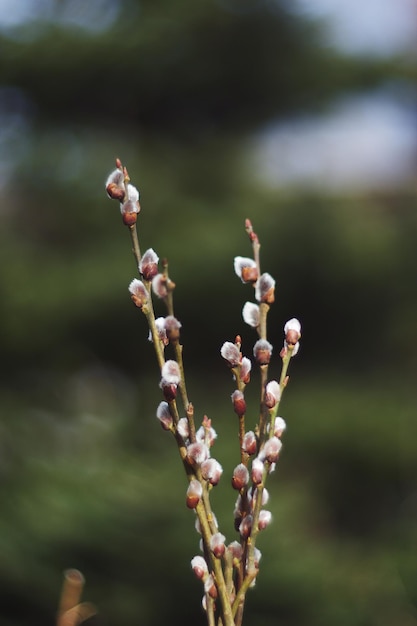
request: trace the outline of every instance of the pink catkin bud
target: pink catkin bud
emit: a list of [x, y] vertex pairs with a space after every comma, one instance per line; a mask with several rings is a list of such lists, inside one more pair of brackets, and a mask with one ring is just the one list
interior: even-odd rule
[[159, 258], [152, 248], [149, 248], [144, 254], [139, 264], [139, 270], [143, 277], [147, 281], [151, 281], [155, 277], [158, 272], [158, 264]]
[[271, 523], [272, 519], [272, 515], [270, 511], [265, 510], [261, 510], [259, 514], [258, 526], [259, 530], [263, 530], [264, 529]]
[[278, 382], [273, 380], [269, 382], [266, 386], [265, 393], [265, 405], [270, 409], [274, 408], [280, 400], [281, 396], [281, 391], [280, 386]]
[[207, 460], [209, 456], [209, 451], [207, 447], [204, 443], [199, 442], [195, 442], [190, 444], [187, 448], [187, 458], [190, 464], [200, 464]]
[[272, 304], [275, 298], [274, 294], [275, 290], [275, 281], [270, 274], [264, 272], [260, 277], [256, 285], [256, 297], [260, 302], [264, 302], [268, 304]]
[[240, 535], [244, 538], [248, 538], [251, 533], [253, 519], [251, 515], [246, 515], [242, 520], [239, 526], [239, 531]]
[[256, 263], [253, 259], [246, 257], [237, 256], [234, 260], [234, 266], [235, 272], [240, 279], [245, 283], [255, 283], [258, 278], [258, 271]]
[[158, 407], [156, 415], [158, 419], [159, 419], [164, 430], [171, 430], [173, 423], [173, 419], [171, 415], [169, 410], [169, 406], [167, 402], [161, 402]]
[[198, 480], [194, 479], [191, 480], [187, 490], [186, 497], [186, 504], [188, 508], [192, 509], [196, 508], [201, 498], [203, 490], [202, 486]]
[[237, 541], [233, 541], [227, 546], [227, 550], [231, 552], [233, 559], [237, 559], [239, 562], [241, 558], [243, 553], [243, 548], [241, 544]]
[[179, 339], [180, 333], [181, 324], [174, 316], [170, 315], [165, 318], [165, 327], [167, 336], [170, 341], [173, 341]]
[[219, 462], [212, 458], [205, 460], [201, 465], [201, 469], [202, 477], [214, 486], [217, 485], [221, 477], [223, 470]]
[[273, 437], [266, 441], [266, 442], [261, 453], [262, 458], [267, 460], [269, 463], [273, 463], [277, 461], [279, 456], [280, 451], [282, 447], [282, 443], [279, 438], [274, 435]]
[[281, 438], [282, 435], [286, 428], [286, 424], [284, 419], [283, 418], [279, 416], [275, 418], [274, 431], [274, 435], [277, 437]]
[[231, 367], [235, 367], [240, 363], [241, 357], [240, 351], [238, 347], [234, 343], [230, 342], [225, 342], [221, 349], [221, 356], [228, 362]]
[[250, 360], [246, 357], [243, 357], [241, 361], [240, 372], [240, 376], [241, 380], [244, 384], [248, 384], [250, 381], [250, 375], [252, 364]]
[[264, 465], [261, 459], [257, 458], [255, 458], [252, 462], [251, 472], [251, 476], [252, 480], [255, 485], [261, 484], [263, 480], [263, 477]]
[[239, 390], [235, 390], [232, 395], [231, 397], [235, 413], [240, 417], [243, 416], [246, 412], [246, 402], [244, 398], [244, 393]]
[[221, 558], [224, 554], [225, 550], [225, 536], [218, 532], [213, 535], [210, 539], [210, 548], [213, 553], [217, 558]]
[[217, 588], [213, 579], [212, 575], [209, 575], [205, 581], [204, 586], [205, 591], [211, 598], [216, 599], [217, 597]]
[[148, 297], [148, 293], [143, 282], [137, 279], [133, 279], [129, 285], [129, 291], [131, 294], [131, 298], [133, 302], [138, 308], [142, 308], [142, 307], [147, 301]]
[[269, 364], [271, 358], [273, 347], [267, 340], [260, 339], [255, 343], [253, 351], [254, 356], [256, 360], [259, 365], [265, 365]]
[[207, 564], [205, 560], [202, 556], [195, 556], [191, 561], [191, 566], [195, 574], [198, 579], [202, 580], [206, 578], [208, 574], [208, 569]]
[[253, 431], [249, 431], [245, 433], [242, 444], [242, 449], [249, 455], [253, 455], [256, 453], [257, 449], [257, 442], [255, 434]]
[[232, 487], [237, 490], [244, 488], [248, 484], [249, 480], [249, 472], [246, 466], [241, 463], [234, 468], [232, 479]]

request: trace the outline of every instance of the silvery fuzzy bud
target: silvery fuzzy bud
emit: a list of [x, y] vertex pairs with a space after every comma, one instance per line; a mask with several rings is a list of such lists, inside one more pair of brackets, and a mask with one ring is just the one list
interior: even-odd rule
[[217, 588], [216, 586], [212, 575], [209, 575], [205, 581], [204, 586], [205, 593], [209, 595], [211, 598], [216, 599], [217, 597]]
[[271, 358], [273, 347], [271, 343], [266, 340], [260, 339], [254, 345], [253, 353], [256, 360], [259, 365], [264, 365], [269, 364]]
[[254, 432], [253, 431], [249, 431], [245, 433], [242, 444], [242, 448], [248, 455], [252, 455], [256, 453], [257, 449], [257, 440]]
[[249, 480], [249, 472], [247, 468], [244, 464], [240, 463], [235, 468], [233, 472], [232, 481], [232, 487], [237, 490], [244, 488], [248, 484]]
[[158, 272], [158, 265], [159, 257], [151, 247], [143, 255], [139, 264], [139, 270], [143, 277], [147, 281], [151, 281], [155, 277]]
[[169, 410], [169, 406], [167, 402], [161, 402], [158, 407], [156, 415], [158, 419], [159, 419], [164, 430], [171, 430], [173, 423], [173, 419], [171, 415]]
[[256, 284], [255, 296], [258, 301], [267, 303], [268, 304], [272, 304], [275, 299], [274, 295], [275, 289], [275, 281], [270, 274], [264, 272], [259, 278]]
[[228, 363], [232, 367], [237, 366], [240, 362], [241, 358], [241, 354], [239, 348], [234, 343], [230, 342], [224, 342], [221, 349], [221, 355]]
[[218, 461], [212, 458], [205, 460], [201, 465], [201, 469], [202, 477], [206, 480], [208, 480], [210, 484], [214, 486], [217, 485], [221, 477], [223, 471], [222, 467]]
[[274, 408], [280, 400], [281, 396], [281, 391], [280, 386], [278, 382], [274, 380], [271, 381], [266, 384], [265, 395], [265, 405], [270, 409]]
[[286, 424], [284, 419], [281, 417], [277, 416], [275, 419], [274, 430], [274, 435], [277, 437], [281, 438], [282, 435], [286, 428]]
[[143, 305], [147, 302], [148, 298], [148, 293], [143, 282], [138, 279], [133, 279], [129, 285], [129, 291], [131, 294], [131, 298], [133, 302], [138, 308], [142, 308]]
[[200, 501], [203, 491], [202, 486], [198, 480], [192, 479], [189, 484], [186, 495], [186, 503], [187, 507], [191, 509], [195, 509]]
[[243, 392], [239, 390], [235, 390], [231, 396], [232, 401], [234, 410], [236, 414], [240, 417], [244, 415], [246, 412], [246, 403]]
[[209, 458], [209, 452], [208, 448], [204, 443], [200, 442], [196, 442], [190, 444], [187, 448], [187, 459], [191, 465], [195, 464], [199, 465]]
[[234, 259], [234, 267], [236, 275], [241, 279], [243, 283], [255, 283], [258, 278], [258, 271], [256, 263], [254, 259], [246, 257], [236, 256]]
[[252, 461], [251, 471], [251, 475], [252, 481], [255, 485], [261, 484], [263, 480], [263, 476], [264, 466], [262, 460], [258, 457]]
[[210, 540], [210, 548], [213, 553], [217, 558], [221, 558], [224, 554], [225, 550], [225, 536], [219, 532], [213, 534]]
[[272, 520], [272, 515], [270, 511], [265, 510], [261, 510], [259, 514], [258, 526], [259, 530], [263, 530], [264, 529], [269, 525]]
[[278, 437], [274, 436], [268, 440], [267, 440], [259, 456], [263, 459], [267, 460], [269, 463], [273, 463], [277, 461], [280, 451], [282, 447], [282, 443]]
[[208, 569], [207, 564], [205, 560], [202, 556], [195, 556], [191, 561], [191, 566], [197, 578], [201, 580], [204, 580], [208, 574]]
[[242, 316], [245, 323], [254, 328], [258, 327], [260, 323], [260, 311], [259, 306], [255, 303], [250, 302], [246, 302], [242, 310]]
[[244, 538], [248, 538], [251, 533], [252, 527], [253, 519], [251, 515], [246, 515], [242, 520], [239, 526], [239, 531], [240, 535]]

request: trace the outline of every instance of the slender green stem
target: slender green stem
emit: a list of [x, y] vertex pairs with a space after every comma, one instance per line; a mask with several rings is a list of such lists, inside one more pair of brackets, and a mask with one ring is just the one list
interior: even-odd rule
[[134, 224], [129, 226], [129, 230], [133, 247], [132, 250], [138, 266], [141, 260], [141, 255], [140, 248], [137, 231], [136, 224]]

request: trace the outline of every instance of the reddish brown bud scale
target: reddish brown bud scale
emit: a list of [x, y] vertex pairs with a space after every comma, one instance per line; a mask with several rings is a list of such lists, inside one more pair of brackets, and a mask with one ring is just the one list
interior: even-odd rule
[[141, 308], [142, 308], [144, 303], [143, 299], [133, 294], [131, 295], [131, 299], [136, 307]]
[[162, 389], [164, 398], [167, 402], [169, 402], [175, 399], [177, 395], [177, 385], [175, 384], [166, 384], [168, 385], [163, 385]]
[[246, 283], [254, 283], [257, 281], [258, 277], [258, 271], [256, 267], [243, 267], [241, 272], [241, 276], [242, 280]]
[[116, 162], [116, 166], [117, 168], [122, 170], [123, 168], [121, 160], [117, 157], [115, 161]]
[[137, 213], [133, 212], [128, 212], [130, 213], [123, 213], [122, 215], [122, 219], [123, 223], [127, 226], [133, 226], [137, 221]]
[[289, 345], [295, 345], [300, 338], [300, 333], [295, 330], [289, 330], [286, 334], [286, 340]]
[[110, 198], [118, 200], [119, 202], [123, 202], [125, 197], [125, 192], [123, 188], [119, 187], [116, 183], [112, 182], [107, 185], [106, 190], [107, 193]]

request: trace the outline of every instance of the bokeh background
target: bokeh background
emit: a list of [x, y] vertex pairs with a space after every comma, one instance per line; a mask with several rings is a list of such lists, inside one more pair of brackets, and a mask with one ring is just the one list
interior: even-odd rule
[[[274, 523], [261, 537], [262, 567], [256, 588], [248, 595], [246, 624], [295, 626], [411, 626], [417, 623], [417, 430], [416, 426], [417, 264], [416, 168], [417, 160], [417, 1], [381, 0], [341, 3], [319, 0], [1, 0], [0, 10], [0, 335], [2, 362], [0, 394], [0, 625], [53, 625], [64, 568], [79, 567], [87, 579], [85, 597], [100, 608], [92, 623], [110, 625], [204, 624], [200, 587], [188, 565], [199, 547], [193, 517], [184, 505], [185, 483], [174, 445], [154, 417], [160, 398], [158, 374], [144, 319], [130, 303], [127, 285], [136, 274], [129, 238], [116, 205], [105, 197], [104, 180], [119, 155], [141, 192], [140, 237], [143, 249], [150, 247], [169, 259], [171, 277], [176, 281], [176, 313], [182, 324], [189, 393], [199, 417], [207, 413], [218, 433], [215, 454], [224, 466], [224, 478], [214, 494], [215, 509], [229, 540], [233, 540], [232, 513], [235, 498], [227, 479], [237, 461], [236, 422], [229, 399], [234, 385], [219, 353], [222, 343], [242, 334], [244, 352], [250, 356], [255, 335], [241, 320], [241, 307], [253, 294], [233, 273], [233, 256], [251, 254], [243, 223], [250, 216], [261, 240], [262, 267], [277, 279], [277, 298], [270, 315], [270, 338], [279, 352], [284, 321], [296, 315], [303, 324], [302, 350], [291, 364], [291, 382], [280, 411], [288, 424], [283, 455], [269, 485]], [[255, 423], [258, 392], [256, 375], [247, 393], [251, 418]], [[272, 375], [278, 376], [279, 357], [272, 365]]]

